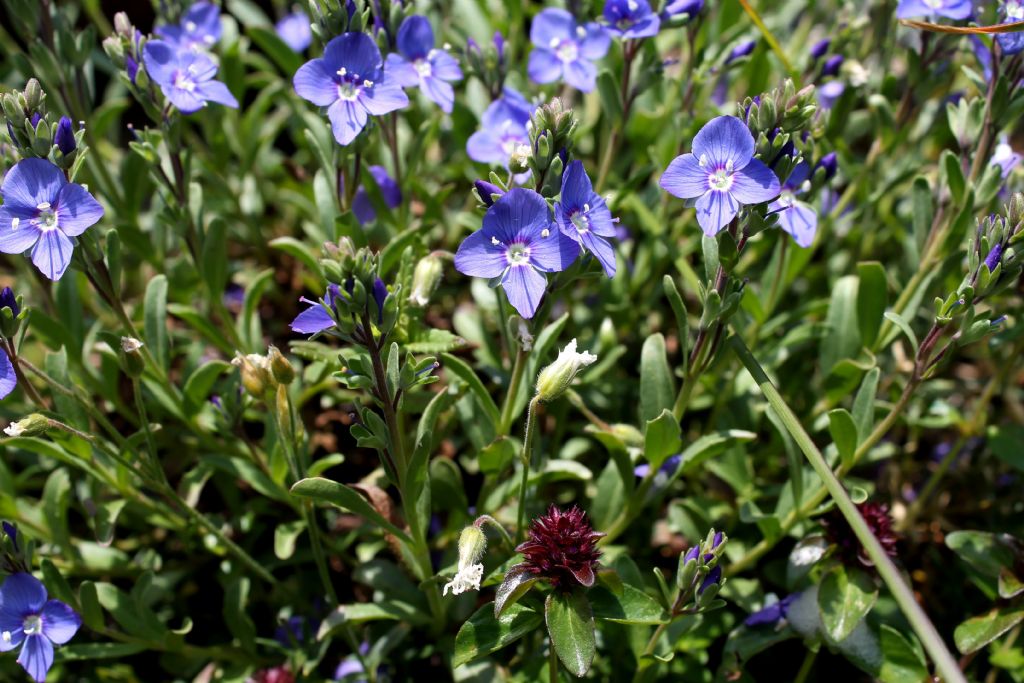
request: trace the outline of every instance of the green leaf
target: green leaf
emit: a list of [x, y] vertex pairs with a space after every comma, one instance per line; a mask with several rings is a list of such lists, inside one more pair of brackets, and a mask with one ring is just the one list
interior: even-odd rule
[[484, 411], [484, 416], [490, 421], [492, 429], [496, 429], [500, 419], [500, 412], [494, 401], [473, 369], [464, 361], [457, 357], [443, 352], [440, 357], [445, 371], [449, 371], [468, 385], [470, 390], [476, 398], [479, 405]]
[[950, 150], [946, 148], [941, 155], [942, 167], [951, 193], [956, 204], [960, 205], [963, 200], [966, 187], [966, 183], [958, 156]]
[[107, 659], [121, 659], [147, 650], [150, 646], [144, 643], [83, 643], [79, 644], [73, 644], [61, 647], [59, 651], [59, 657], [61, 661], [77, 661]]
[[596, 586], [587, 593], [595, 618], [625, 624], [660, 624], [668, 622], [669, 616], [658, 602], [643, 591], [629, 584], [623, 584], [621, 593], [614, 592], [602, 586]]
[[913, 356], [917, 355], [919, 345], [917, 338], [909, 324], [902, 316], [891, 311], [887, 311], [883, 316], [895, 325], [906, 335], [912, 346]]
[[960, 652], [966, 655], [979, 650], [1024, 620], [1024, 604], [1017, 604], [995, 609], [986, 614], [971, 618], [959, 625], [954, 632], [954, 639]]
[[853, 463], [853, 458], [856, 451], [858, 440], [858, 432], [853, 418], [848, 411], [842, 408], [838, 408], [828, 412], [829, 422], [829, 430], [840, 457], [843, 467], [848, 469]]
[[857, 264], [859, 280], [857, 299], [857, 318], [862, 344], [870, 347], [876, 340], [888, 302], [888, 287], [885, 270], [880, 262], [871, 261]]
[[167, 319], [167, 279], [165, 275], [159, 274], [149, 281], [145, 291], [144, 318], [145, 342], [149, 347], [151, 353], [158, 365], [166, 370], [168, 366], [169, 346], [166, 323]]
[[885, 624], [880, 624], [880, 639], [883, 657], [879, 678], [883, 683], [920, 683], [928, 679], [928, 667], [920, 648], [915, 646], [897, 630]]
[[724, 451], [732, 446], [737, 442], [745, 442], [754, 440], [758, 436], [754, 433], [745, 430], [731, 429], [704, 435], [699, 438], [684, 449], [681, 455], [681, 463], [679, 472], [685, 472], [693, 471], [710, 458]]
[[619, 121], [623, 113], [620, 90], [617, 84], [615, 75], [609, 69], [603, 69], [599, 74], [597, 78], [597, 86], [601, 103], [605, 113], [610, 121]]
[[861, 346], [860, 334], [857, 317], [858, 277], [850, 275], [842, 277], [834, 284], [826, 320], [828, 331], [821, 343], [820, 352], [820, 360], [821, 370], [826, 374], [830, 373], [833, 367], [841, 360], [854, 357]]
[[195, 415], [206, 403], [215, 382], [221, 374], [231, 369], [231, 364], [220, 360], [211, 360], [195, 369], [188, 378], [184, 387], [184, 395], [186, 402], [186, 407], [190, 416]]
[[291, 487], [291, 494], [333, 505], [352, 512], [377, 525], [399, 538], [407, 544], [412, 545], [412, 540], [407, 534], [387, 520], [370, 505], [363, 496], [353, 489], [342, 484], [324, 478], [315, 477], [300, 480]]
[[262, 51], [266, 53], [281, 71], [281, 73], [289, 76], [295, 73], [302, 63], [302, 57], [286, 45], [274, 31], [261, 26], [249, 26], [245, 31], [252, 40]]
[[512, 462], [516, 454], [516, 447], [513, 441], [506, 437], [500, 437], [480, 451], [477, 459], [481, 472], [487, 474], [501, 472]]
[[641, 353], [640, 382], [640, 404], [641, 420], [645, 423], [655, 419], [665, 410], [672, 410], [675, 398], [673, 375], [668, 363], [663, 335], [657, 333], [648, 337], [644, 342]]
[[499, 619], [505, 611], [530, 591], [537, 581], [537, 576], [527, 571], [523, 565], [515, 565], [507, 571], [502, 582], [495, 593], [494, 604], [494, 616]]
[[551, 643], [559, 659], [569, 672], [578, 677], [585, 675], [591, 666], [596, 650], [594, 617], [591, 606], [584, 591], [578, 587], [570, 592], [557, 591], [549, 594], [545, 604], [545, 618]]
[[961, 530], [949, 533], [945, 538], [946, 545], [962, 559], [982, 574], [990, 578], [997, 578], [1003, 569], [1011, 569], [1015, 566], [1016, 556], [1014, 548], [1018, 541], [1009, 535], [970, 530]]
[[209, 291], [214, 296], [219, 296], [224, 290], [227, 281], [228, 267], [227, 244], [227, 223], [221, 218], [216, 218], [210, 222], [203, 240], [201, 258], [201, 272]]
[[647, 421], [644, 442], [644, 455], [653, 470], [660, 468], [667, 458], [678, 453], [682, 445], [680, 425], [669, 409], [665, 409], [656, 419]]
[[867, 372], [854, 399], [852, 416], [857, 429], [857, 437], [858, 443], [863, 442], [870, 434], [874, 427], [874, 407], [880, 375], [880, 370], [877, 366]]
[[452, 663], [453, 669], [477, 658], [494, 652], [516, 641], [540, 626], [543, 621], [542, 616], [534, 610], [519, 604], [510, 605], [499, 618], [495, 618], [492, 606], [488, 604], [482, 606], [463, 624], [455, 638], [455, 647]]
[[857, 568], [846, 568], [838, 565], [822, 579], [818, 594], [818, 603], [826, 635], [833, 644], [845, 640], [868, 613], [877, 599], [878, 590], [872, 577], [866, 572]]

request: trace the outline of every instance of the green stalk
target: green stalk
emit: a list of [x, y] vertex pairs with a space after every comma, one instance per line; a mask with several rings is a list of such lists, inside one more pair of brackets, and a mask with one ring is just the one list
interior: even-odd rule
[[553, 644], [549, 638], [549, 654], [548, 658], [549, 678], [549, 683], [558, 683], [559, 679], [559, 671], [560, 665], [558, 657]]
[[520, 346], [515, 359], [508, 389], [501, 411], [498, 431], [500, 436], [508, 434], [513, 420], [514, 407], [530, 353]]
[[529, 403], [523, 448], [521, 456], [522, 472], [518, 502], [516, 537], [516, 544], [523, 542], [525, 534], [525, 520], [526, 498], [532, 453], [532, 447], [536, 429], [536, 410], [539, 403], [538, 397], [534, 397]]
[[823, 482], [829, 494], [854, 532], [884, 582], [935, 664], [936, 668], [946, 682], [967, 682], [962, 672], [929, 618], [915, 599], [912, 591], [859, 512], [842, 484], [830, 468], [819, 450], [740, 337], [734, 334], [728, 340], [734, 352], [758, 385], [765, 397]]

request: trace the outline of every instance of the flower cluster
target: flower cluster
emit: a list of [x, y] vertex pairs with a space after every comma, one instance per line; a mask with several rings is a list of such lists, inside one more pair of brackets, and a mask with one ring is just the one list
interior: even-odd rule
[[556, 588], [569, 590], [575, 585], [592, 586], [595, 581], [595, 574], [601, 554], [596, 543], [605, 534], [594, 531], [585, 513], [576, 506], [564, 511], [552, 505], [546, 514], [535, 519], [530, 525], [527, 540], [515, 549], [524, 555], [524, 562], [517, 566], [529, 573], [546, 581]]

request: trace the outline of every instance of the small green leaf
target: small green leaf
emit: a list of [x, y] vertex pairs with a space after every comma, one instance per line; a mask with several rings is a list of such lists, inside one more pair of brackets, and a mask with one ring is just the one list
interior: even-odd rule
[[452, 661], [453, 669], [475, 659], [505, 647], [533, 631], [543, 623], [543, 617], [534, 610], [519, 604], [510, 605], [499, 618], [495, 618], [492, 606], [488, 604], [482, 606], [463, 624], [455, 638], [455, 649]]
[[621, 593], [617, 594], [602, 586], [596, 586], [588, 591], [587, 596], [590, 600], [594, 618], [624, 624], [656, 624], [667, 623], [668, 615], [658, 602], [643, 591], [629, 584], [623, 584]]
[[888, 302], [888, 285], [885, 271], [881, 263], [873, 261], [857, 264], [859, 280], [857, 296], [857, 318], [862, 344], [870, 347], [876, 340]]
[[457, 357], [450, 354], [445, 353], [440, 356], [443, 368], [446, 372], [450, 372], [467, 384], [483, 411], [486, 418], [490, 421], [492, 428], [496, 429], [500, 419], [500, 412], [494, 401], [473, 369], [464, 361]]
[[656, 470], [671, 456], [679, 453], [682, 444], [680, 426], [670, 410], [666, 409], [655, 419], [647, 421], [644, 442], [644, 455], [652, 470]]
[[665, 410], [672, 410], [675, 398], [675, 393], [673, 377], [667, 358], [664, 338], [659, 332], [647, 338], [643, 345], [641, 353], [640, 384], [640, 405], [641, 419], [644, 423], [657, 418]]
[[952, 196], [956, 204], [959, 205], [963, 199], [966, 187], [966, 183], [958, 156], [949, 149], [943, 151], [941, 158], [943, 171]]
[[954, 633], [954, 639], [960, 652], [965, 655], [979, 650], [1024, 620], [1024, 604], [1017, 604], [995, 609], [986, 614], [974, 617], [964, 622], [957, 627]]
[[855, 275], [840, 277], [833, 286], [832, 294], [826, 319], [828, 331], [821, 343], [820, 352], [820, 360], [821, 370], [826, 374], [830, 373], [833, 367], [842, 360], [855, 357], [862, 344], [861, 343], [857, 314], [858, 279]]
[[557, 591], [548, 595], [545, 605], [545, 618], [551, 643], [559, 659], [569, 672], [578, 677], [585, 675], [591, 666], [596, 650], [594, 616], [585, 592], [578, 587], [570, 592]]
[[293, 485], [291, 489], [292, 494], [300, 497], [313, 499], [319, 502], [326, 503], [348, 510], [379, 526], [408, 544], [412, 544], [410, 537], [404, 532], [387, 520], [370, 505], [363, 496], [353, 489], [342, 484], [323, 478], [315, 477], [300, 480]]
[[917, 355], [919, 344], [916, 336], [909, 324], [902, 316], [891, 311], [886, 311], [884, 317], [895, 325], [906, 335], [912, 346], [913, 356]]
[[144, 318], [145, 342], [148, 346], [154, 359], [162, 368], [166, 369], [168, 365], [169, 346], [166, 323], [167, 319], [167, 297], [168, 283], [165, 275], [159, 274], [149, 281], [145, 291]]
[[882, 683], [920, 683], [928, 679], [928, 668], [922, 652], [897, 630], [886, 624], [880, 624], [880, 639], [883, 656], [879, 678]]
[[878, 590], [871, 575], [861, 569], [838, 566], [823, 578], [818, 592], [818, 603], [825, 632], [831, 642], [836, 643], [845, 640], [868, 613], [877, 599]]
[[523, 565], [515, 565], [507, 571], [504, 578], [495, 593], [494, 604], [494, 614], [496, 618], [500, 618], [504, 612], [526, 594], [534, 586], [538, 579], [535, 575], [527, 571]]
[[828, 412], [829, 422], [829, 430], [840, 457], [843, 467], [848, 469], [853, 463], [853, 458], [856, 451], [858, 440], [857, 428], [853, 419], [849, 412], [842, 408], [838, 408]]
[[880, 370], [877, 366], [867, 372], [854, 399], [852, 416], [857, 429], [857, 437], [858, 443], [863, 442], [868, 437], [874, 426], [874, 407], [880, 375]]

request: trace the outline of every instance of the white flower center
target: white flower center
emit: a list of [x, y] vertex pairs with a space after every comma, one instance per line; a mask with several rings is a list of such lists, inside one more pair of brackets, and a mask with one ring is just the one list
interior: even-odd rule
[[562, 40], [554, 47], [554, 51], [559, 60], [565, 63], [571, 63], [577, 61], [579, 52], [578, 46], [574, 41], [568, 40]]
[[192, 76], [190, 70], [178, 70], [174, 72], [172, 83], [174, 87], [190, 93], [195, 91], [196, 83]]
[[347, 72], [347, 68], [343, 67], [336, 72], [338, 78], [337, 90], [339, 98], [343, 100], [355, 100], [364, 89], [372, 88], [374, 84], [371, 80], [361, 78], [359, 74]]
[[518, 243], [514, 243], [509, 246], [506, 253], [507, 260], [510, 265], [515, 266], [527, 265], [529, 263], [530, 251], [526, 245]]
[[12, 640], [12, 635], [10, 631], [3, 631], [0, 635], [0, 640], [6, 643], [10, 643]]
[[581, 235], [587, 233], [590, 229], [589, 206], [585, 205], [583, 209], [574, 212], [570, 214], [570, 220], [577, 230]]
[[[38, 214], [35, 222], [38, 228], [44, 230], [51, 230], [58, 227], [57, 214], [51, 207], [50, 202], [42, 202], [37, 205]], [[17, 226], [12, 219], [12, 228], [17, 230]]]
[[708, 175], [708, 184], [710, 189], [716, 191], [724, 192], [729, 190], [733, 183], [733, 179], [734, 175], [729, 167], [717, 169]]
[[198, 27], [196, 23], [192, 21], [187, 21], [185, 24], [185, 28], [187, 32], [192, 33], [196, 31]]
[[42, 620], [40, 615], [34, 614], [26, 616], [23, 622], [23, 630], [26, 636], [36, 635], [42, 633]]
[[474, 564], [464, 568], [460, 568], [455, 577], [443, 587], [443, 595], [447, 595], [450, 589], [454, 595], [458, 595], [470, 589], [479, 590], [484, 568], [482, 564]]
[[783, 190], [780, 195], [778, 201], [780, 205], [787, 209], [793, 206], [795, 202], [795, 198], [793, 193], [788, 190]]
[[418, 59], [414, 61], [414, 65], [418, 73], [421, 77], [428, 77], [432, 75], [432, 66], [428, 59]]
[[1005, 9], [1007, 18], [1016, 21], [1021, 21], [1024, 17], [1024, 4], [1014, 1], [1006, 2]]

